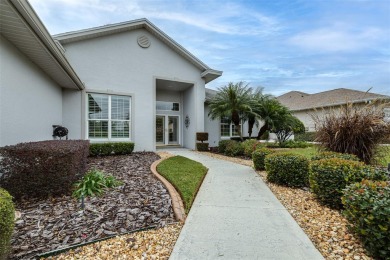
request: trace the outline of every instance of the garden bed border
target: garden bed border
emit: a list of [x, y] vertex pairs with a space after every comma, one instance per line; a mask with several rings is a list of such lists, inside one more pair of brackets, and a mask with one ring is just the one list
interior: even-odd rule
[[171, 183], [158, 173], [157, 169], [157, 165], [166, 159], [160, 159], [152, 163], [150, 168], [154, 176], [160, 180], [167, 189], [171, 198], [172, 202], [172, 206], [176, 220], [177, 220], [183, 223], [185, 222], [186, 216], [184, 206], [184, 204], [180, 195]]

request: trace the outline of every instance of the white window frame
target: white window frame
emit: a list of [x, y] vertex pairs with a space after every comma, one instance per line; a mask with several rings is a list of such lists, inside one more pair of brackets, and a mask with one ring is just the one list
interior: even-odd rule
[[[117, 142], [132, 141], [132, 96], [130, 95], [118, 94], [112, 94], [96, 92], [86, 92], [86, 138], [92, 142], [103, 142], [108, 141], [113, 142]], [[89, 121], [98, 121], [98, 119], [89, 119], [89, 105], [88, 96], [89, 94], [104, 95], [108, 96], [108, 119], [101, 119], [102, 121], [106, 121], [108, 120], [108, 137], [106, 138], [90, 138], [89, 135]], [[111, 97], [113, 96], [121, 96], [128, 97], [129, 99], [129, 120], [125, 120], [111, 119], [112, 106], [111, 105]], [[122, 122], [129, 122], [129, 137], [127, 138], [113, 138], [112, 135], [112, 126], [111, 122], [113, 121]]]
[[[222, 123], [222, 119], [221, 118], [219, 124], [220, 138], [223, 139], [229, 139], [233, 137], [239, 137], [239, 135], [232, 135], [233, 133], [233, 129], [235, 128], [235, 124], [234, 126], [233, 122], [230, 122], [229, 131], [229, 136], [223, 136], [221, 130], [221, 125], [224, 124], [226, 125], [228, 123]], [[242, 120], [240, 123], [241, 133], [243, 132], [243, 125]]]

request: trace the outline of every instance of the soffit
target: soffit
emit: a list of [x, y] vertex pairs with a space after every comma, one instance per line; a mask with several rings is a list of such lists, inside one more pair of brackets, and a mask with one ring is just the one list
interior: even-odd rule
[[6, 0], [0, 0], [0, 33], [18, 49], [40, 68], [50, 77], [62, 87], [76, 89], [80, 89], [81, 80], [78, 85], [67, 73], [37, 35], [29, 24], [25, 20], [15, 7], [14, 7]]
[[180, 92], [185, 90], [193, 86], [193, 84], [191, 83], [168, 80], [158, 79], [156, 81], [156, 89], [159, 90], [177, 91]]

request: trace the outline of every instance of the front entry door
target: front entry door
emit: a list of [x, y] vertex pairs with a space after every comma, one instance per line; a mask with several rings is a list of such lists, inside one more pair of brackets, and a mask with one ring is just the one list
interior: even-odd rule
[[164, 145], [165, 143], [165, 130], [164, 132], [165, 126], [165, 116], [156, 116], [156, 143], [160, 145]]
[[159, 145], [178, 145], [179, 143], [179, 116], [163, 115], [157, 115], [156, 118], [156, 144]]

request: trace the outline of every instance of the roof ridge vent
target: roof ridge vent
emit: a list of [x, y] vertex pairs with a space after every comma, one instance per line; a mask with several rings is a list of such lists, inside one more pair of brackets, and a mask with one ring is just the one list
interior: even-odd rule
[[140, 47], [144, 48], [148, 48], [150, 46], [150, 42], [149, 38], [145, 35], [142, 35], [138, 37], [137, 40], [138, 43]]

